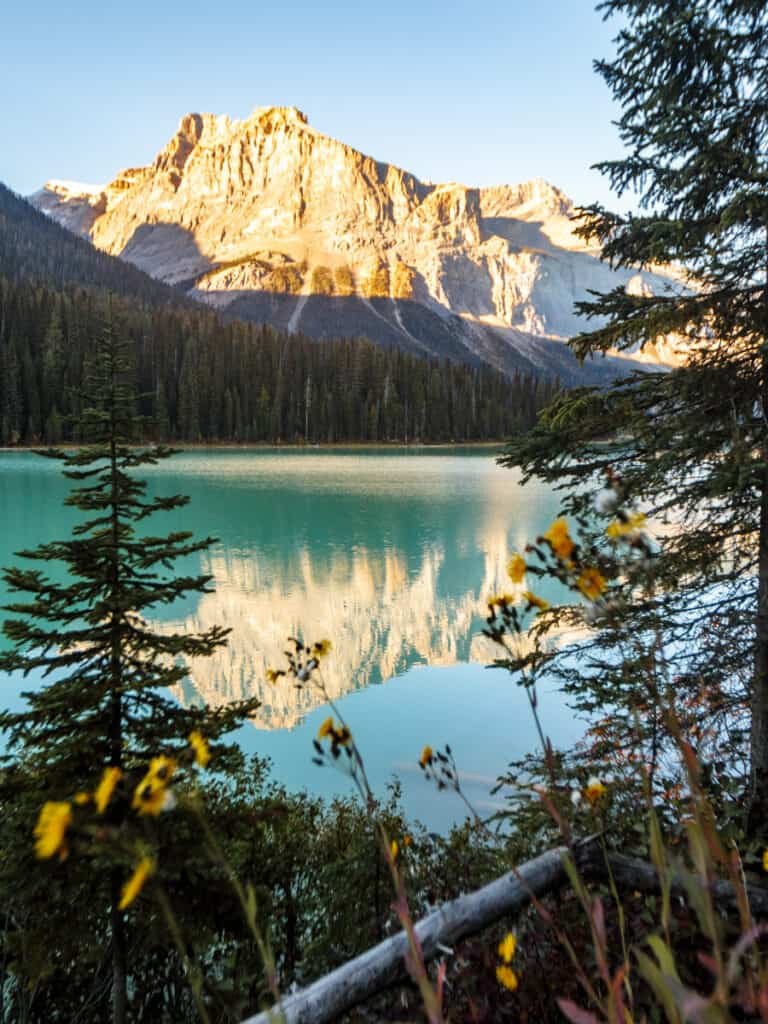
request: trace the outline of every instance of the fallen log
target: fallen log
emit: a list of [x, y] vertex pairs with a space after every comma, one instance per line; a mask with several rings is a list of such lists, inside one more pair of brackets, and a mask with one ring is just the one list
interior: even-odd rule
[[[528, 905], [533, 897], [540, 898], [568, 881], [562, 858], [570, 851], [561, 846], [539, 856], [474, 892], [445, 903], [416, 924], [415, 929], [427, 962], [437, 957], [443, 947], [480, 932], [502, 918], [518, 913]], [[326, 1024], [362, 1002], [406, 977], [405, 956], [409, 948], [405, 932], [399, 932], [300, 991], [285, 997], [280, 1006], [247, 1019], [243, 1024], [269, 1024], [277, 1020], [290, 1024]], [[605, 853], [595, 836], [578, 844], [573, 852], [579, 869], [585, 878], [598, 881], [607, 879], [609, 865], [617, 888], [657, 893], [660, 888], [656, 870], [652, 863], [615, 853]], [[731, 908], [737, 908], [736, 893], [730, 883], [718, 879], [712, 883], [710, 890], [715, 901]], [[768, 917], [768, 888], [748, 887], [747, 892], [752, 913], [757, 917]], [[681, 879], [673, 875], [671, 885], [672, 895], [685, 897], [686, 891]]]
[[[649, 862], [617, 853], [608, 853], [607, 860], [617, 888], [654, 893], [660, 892], [659, 879], [654, 865]], [[585, 879], [598, 881], [607, 879], [606, 857], [601, 848], [593, 844], [576, 850], [576, 862]], [[732, 885], [724, 880], [714, 880], [709, 887], [714, 902], [731, 910], [739, 910], [736, 893]], [[757, 917], [768, 917], [768, 889], [757, 886], [747, 886], [747, 894], [752, 914]], [[680, 876], [672, 872], [670, 891], [672, 896], [687, 899], [687, 890]]]
[[[415, 928], [426, 962], [434, 959], [440, 952], [440, 946], [448, 946], [483, 930], [503, 917], [515, 914], [527, 906], [533, 896], [543, 896], [565, 882], [567, 878], [562, 859], [567, 852], [564, 847], [548, 851], [472, 893], [457, 898], [440, 906], [416, 924]], [[405, 961], [408, 945], [405, 933], [400, 932], [338, 968], [301, 991], [283, 998], [279, 1010], [266, 1011], [248, 1019], [244, 1024], [263, 1024], [282, 1019], [287, 1024], [325, 1024], [376, 993], [387, 988], [406, 975]]]

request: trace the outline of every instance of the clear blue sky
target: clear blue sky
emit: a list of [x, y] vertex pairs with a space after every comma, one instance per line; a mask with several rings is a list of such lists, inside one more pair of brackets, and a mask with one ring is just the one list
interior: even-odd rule
[[604, 83], [592, 70], [592, 58], [610, 54], [617, 25], [600, 21], [590, 0], [450, 0], [428, 3], [405, 0], [301, 2], [114, 0], [28, 4], [10, 0], [3, 13], [0, 71], [0, 179], [20, 193], [30, 193], [52, 177], [106, 183], [122, 168], [150, 162], [188, 111], [209, 111], [241, 118], [260, 105], [297, 105], [319, 130], [426, 179], [478, 185], [516, 182], [540, 176], [561, 187], [578, 202], [611, 201], [606, 183], [588, 165], [621, 152], [611, 120], [618, 115]]

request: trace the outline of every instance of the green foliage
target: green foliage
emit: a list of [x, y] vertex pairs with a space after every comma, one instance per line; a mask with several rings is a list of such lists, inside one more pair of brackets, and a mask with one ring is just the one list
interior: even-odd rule
[[[305, 436], [308, 377], [312, 379], [309, 441], [468, 441], [505, 438], [532, 425], [538, 412], [559, 389], [556, 381], [519, 374], [508, 377], [490, 369], [422, 359], [360, 340], [319, 343], [302, 335], [284, 335], [269, 327], [237, 322], [224, 323], [210, 310], [149, 309], [114, 298], [111, 304], [121, 323], [135, 370], [139, 393], [138, 410], [145, 418], [135, 437], [192, 442], [297, 442]], [[16, 285], [0, 277], [0, 443], [77, 442], [78, 390], [106, 307], [103, 296], [77, 289], [62, 292], [23, 282]]]
[[[513, 442], [504, 461], [565, 490], [564, 509], [582, 525], [586, 543], [598, 545], [606, 519], [594, 510], [594, 490], [613, 480], [624, 503], [645, 509], [667, 528], [645, 587], [618, 579], [613, 598], [622, 614], [563, 655], [554, 666], [578, 709], [592, 714], [610, 706], [602, 757], [638, 738], [637, 758], [660, 763], [664, 732], [658, 708], [662, 685], [673, 687], [677, 707], [692, 711], [727, 813], [738, 816], [750, 794], [754, 822], [761, 820], [765, 787], [756, 784], [768, 771], [768, 480], [767, 260], [768, 85], [756, 72], [768, 43], [768, 18], [763, 5], [746, 2], [670, 4], [640, 0], [609, 0], [602, 9], [626, 17], [615, 60], [596, 64], [623, 109], [619, 127], [627, 155], [599, 165], [617, 191], [638, 190], [641, 212], [618, 217], [595, 205], [585, 210], [580, 234], [603, 243], [604, 257], [614, 266], [646, 268], [673, 261], [688, 284], [658, 295], [631, 295], [619, 289], [582, 304], [580, 310], [603, 324], [571, 342], [578, 355], [654, 342], [670, 334], [685, 348], [686, 362], [667, 373], [638, 373], [608, 389], [587, 388], [561, 395], [530, 436]], [[656, 649], [664, 636], [664, 679], [648, 677], [648, 652]]]
[[[137, 449], [131, 446], [137, 416], [126, 343], [117, 338], [110, 318], [86, 364], [78, 430], [86, 446], [68, 453], [53, 449], [40, 453], [63, 462], [65, 475], [78, 484], [66, 501], [85, 515], [67, 540], [48, 542], [19, 556], [34, 563], [61, 563], [66, 571], [62, 583], [38, 568], [8, 568], [3, 574], [7, 588], [26, 597], [7, 605], [3, 631], [14, 649], [0, 655], [0, 671], [41, 672], [48, 684], [26, 694], [23, 710], [0, 712], [0, 727], [6, 732], [9, 752], [3, 757], [17, 800], [26, 789], [27, 798], [20, 804], [28, 815], [32, 799], [67, 801], [90, 782], [94, 788], [105, 765], [122, 774], [137, 770], [167, 744], [180, 744], [194, 728], [215, 740], [242, 722], [257, 702], [243, 701], [221, 709], [183, 708], [168, 691], [187, 677], [186, 659], [208, 655], [226, 641], [227, 630], [215, 627], [199, 635], [153, 629], [143, 617], [187, 594], [207, 593], [210, 576], [172, 575], [173, 562], [207, 549], [212, 539], [196, 541], [185, 531], [162, 536], [148, 532], [144, 524], [151, 516], [183, 507], [187, 499], [179, 496], [146, 498], [146, 484], [135, 476], [137, 470], [173, 454], [168, 448]], [[109, 934], [113, 975], [112, 1011], [115, 1024], [126, 1021], [129, 934], [119, 900], [125, 876], [121, 867], [99, 852], [90, 864], [89, 909], [104, 921], [84, 938], [96, 957], [98, 936]], [[58, 949], [50, 913], [34, 920], [38, 980], [47, 968], [43, 951]], [[29, 837], [22, 869], [8, 888], [9, 901], [28, 889]], [[126, 812], [115, 806], [103, 824], [120, 829]], [[65, 877], [57, 894], [64, 903], [73, 895]], [[220, 748], [222, 768], [235, 754], [234, 748]], [[13, 866], [19, 848], [10, 843], [5, 855]], [[31, 936], [24, 930], [19, 941], [27, 942]], [[34, 814], [27, 820], [27, 838]]]
[[216, 627], [202, 635], [159, 633], [147, 625], [144, 615], [189, 593], [206, 593], [210, 576], [171, 576], [167, 570], [175, 561], [206, 549], [213, 540], [193, 541], [188, 532], [156, 537], [142, 528], [148, 517], [184, 506], [186, 497], [145, 498], [146, 484], [136, 478], [135, 471], [173, 454], [168, 448], [156, 447], [143, 451], [130, 447], [135, 423], [135, 402], [125, 344], [117, 339], [107, 323], [87, 371], [79, 428], [88, 446], [72, 452], [49, 450], [42, 454], [62, 461], [65, 475], [79, 484], [66, 501], [88, 517], [76, 526], [70, 539], [51, 542], [20, 554], [25, 560], [39, 563], [62, 562], [67, 570], [66, 582], [57, 583], [39, 569], [12, 567], [2, 573], [8, 590], [32, 596], [7, 606], [3, 630], [15, 649], [0, 656], [0, 670], [40, 671], [52, 680], [44, 689], [27, 694], [25, 710], [0, 714], [0, 726], [8, 731], [11, 749], [20, 748], [26, 761], [44, 772], [51, 772], [64, 792], [102, 765], [146, 760], [158, 739], [182, 739], [202, 722], [220, 735], [249, 710], [246, 703], [233, 714], [182, 709], [176, 700], [162, 693], [186, 677], [185, 659], [209, 654], [226, 641], [226, 630]]
[[[237, 877], [254, 883], [258, 917], [269, 936], [281, 979], [306, 984], [390, 934], [397, 923], [391, 906], [392, 890], [369, 813], [357, 799], [340, 799], [327, 804], [304, 793], [290, 794], [269, 778], [269, 765], [254, 758], [210, 779], [202, 793], [209, 821]], [[96, 863], [72, 854], [65, 863], [49, 869], [30, 869], [30, 821], [36, 812], [38, 794], [28, 789], [22, 764], [0, 779], [0, 797], [10, 799], [0, 825], [0, 882], [6, 925], [0, 939], [6, 1000], [0, 1022], [23, 1020], [24, 1001], [33, 1000], [34, 1020], [69, 1022], [79, 1013], [86, 1024], [101, 1024], [109, 1015], [110, 964], [105, 954], [110, 939], [100, 902], [94, 899]], [[162, 842], [161, 878], [183, 934], [205, 974], [205, 999], [214, 1020], [234, 1023], [259, 1010], [266, 995], [262, 963], [225, 876], [202, 852], [195, 818], [179, 809], [161, 818]], [[405, 822], [396, 789], [376, 812], [391, 836], [412, 836], [412, 843], [401, 851], [409, 900], [417, 917], [438, 900], [452, 898], [493, 878], [506, 864], [506, 854], [466, 827], [443, 840]], [[131, 1019], [181, 1024], [198, 1020], [182, 965], [149, 891], [132, 908], [129, 969]]]
[[[768, 631], [764, 612], [768, 583], [768, 458], [766, 337], [768, 207], [765, 200], [768, 87], [759, 69], [768, 43], [768, 16], [763, 5], [746, 2], [672, 4], [642, 0], [608, 0], [601, 9], [624, 17], [615, 60], [597, 63], [623, 110], [619, 129], [628, 150], [626, 157], [600, 165], [618, 191], [638, 190], [641, 213], [618, 217], [595, 205], [584, 211], [581, 234], [600, 243], [613, 266], [647, 269], [674, 261], [684, 285], [659, 295], [630, 295], [619, 288], [580, 305], [601, 325], [571, 342], [578, 355], [651, 344], [668, 335], [685, 349], [686, 362], [667, 373], [637, 373], [607, 389], [584, 388], [559, 395], [530, 435], [513, 441], [503, 462], [559, 487], [574, 532], [572, 550], [557, 552], [551, 531], [526, 547], [528, 573], [550, 575], [573, 588], [572, 566], [591, 565], [604, 576], [606, 590], [555, 608], [537, 620], [522, 651], [510, 651], [497, 663], [521, 675], [534, 707], [537, 677], [560, 681], [572, 707], [590, 720], [586, 741], [571, 752], [545, 751], [511, 766], [502, 780], [515, 826], [542, 846], [583, 832], [600, 832], [603, 846], [650, 858], [662, 883], [659, 897], [618, 890], [612, 875], [605, 886], [587, 888], [572, 867], [573, 895], [542, 926], [569, 956], [576, 977], [560, 980], [559, 1010], [571, 1021], [755, 1019], [765, 999], [765, 969], [744, 883], [762, 869], [768, 757]], [[610, 797], [599, 806], [574, 812], [590, 772], [609, 780]], [[730, 914], [713, 905], [714, 878], [729, 880], [734, 896]], [[650, 538], [629, 525], [638, 507], [650, 514]], [[550, 629], [577, 637], [555, 649], [546, 640]], [[500, 609], [506, 626], [516, 625], [514, 608]], [[681, 899], [670, 898], [675, 873]], [[648, 829], [636, 809], [646, 805]], [[539, 1019], [557, 1019], [552, 1006]]]
[[130, 264], [103, 253], [86, 240], [75, 235], [32, 207], [27, 201], [0, 183], [0, 276], [17, 283], [25, 280], [44, 281], [52, 288], [62, 288], [89, 283], [92, 287], [107, 290], [152, 306], [162, 305], [174, 308], [191, 308], [194, 304], [176, 289], [157, 281]]

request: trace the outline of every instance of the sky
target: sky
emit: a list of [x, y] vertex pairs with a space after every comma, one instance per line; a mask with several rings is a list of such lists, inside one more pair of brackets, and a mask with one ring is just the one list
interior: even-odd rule
[[145, 0], [23, 4], [10, 0], [3, 13], [3, 54], [0, 63], [0, 180], [19, 193], [29, 194], [51, 178], [106, 184], [123, 168], [150, 163], [188, 112], [225, 113], [241, 119], [258, 106], [298, 106], [317, 129], [383, 161], [395, 164], [426, 180], [478, 186], [520, 182], [539, 176], [563, 189], [577, 204], [598, 201], [616, 207], [606, 182], [590, 165], [620, 155], [622, 149], [611, 121], [619, 115], [605, 84], [592, 68], [593, 58], [611, 55], [617, 24], [604, 23], [589, 0], [484, 0], [323, 2], [239, 0], [172, 3]]

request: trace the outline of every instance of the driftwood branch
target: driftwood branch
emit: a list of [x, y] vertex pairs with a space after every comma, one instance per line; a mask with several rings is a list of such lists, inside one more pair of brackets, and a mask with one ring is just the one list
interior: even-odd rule
[[[415, 928], [426, 962], [436, 958], [443, 946], [450, 946], [464, 938], [480, 932], [502, 918], [517, 914], [528, 905], [533, 897], [540, 898], [568, 881], [562, 860], [568, 851], [562, 847], [545, 853], [474, 892], [444, 904], [417, 923]], [[408, 950], [407, 936], [401, 931], [300, 991], [284, 998], [280, 1006], [250, 1018], [242, 1024], [263, 1024], [282, 1019], [287, 1024], [326, 1024], [360, 1003], [406, 977], [405, 957]], [[651, 892], [659, 892], [659, 880], [654, 866], [649, 862], [614, 853], [607, 854], [593, 836], [577, 846], [574, 852], [579, 871], [590, 880], [606, 880], [609, 865], [617, 888]], [[748, 886], [747, 893], [752, 913], [757, 917], [768, 917], [768, 889]], [[725, 881], [715, 881], [710, 890], [715, 901], [731, 908], [737, 907], [735, 888]], [[681, 879], [673, 876], [671, 887], [673, 895], [685, 897], [685, 888]]]
[[[659, 879], [654, 865], [643, 860], [616, 853], [608, 853], [607, 861], [618, 889], [629, 889], [645, 892], [660, 893]], [[576, 861], [585, 879], [604, 880], [607, 876], [606, 858], [601, 848], [591, 844], [577, 851]], [[714, 880], [710, 887], [712, 898], [718, 904], [732, 910], [738, 909], [736, 892], [731, 884], [722, 880]], [[747, 897], [754, 917], [768, 917], [768, 889], [755, 886], [747, 886]], [[673, 873], [671, 880], [671, 896], [687, 899], [687, 891], [681, 878]]]
[[[477, 891], [444, 904], [417, 923], [415, 928], [426, 961], [434, 959], [440, 951], [439, 945], [450, 945], [468, 936], [479, 932], [503, 917], [517, 913], [529, 903], [532, 895], [538, 897], [551, 891], [567, 881], [562, 859], [567, 849], [559, 848], [547, 852], [499, 878]], [[301, 991], [282, 1000], [280, 1008], [285, 1024], [323, 1024], [334, 1019], [372, 995], [385, 989], [406, 976], [405, 957], [408, 950], [407, 936], [400, 932], [360, 955]], [[280, 1017], [267, 1011], [249, 1019], [243, 1024], [265, 1024]]]

